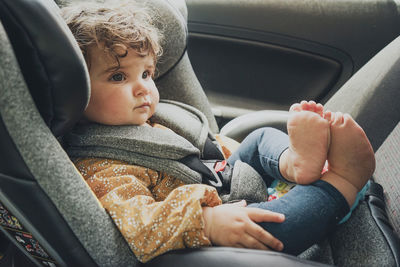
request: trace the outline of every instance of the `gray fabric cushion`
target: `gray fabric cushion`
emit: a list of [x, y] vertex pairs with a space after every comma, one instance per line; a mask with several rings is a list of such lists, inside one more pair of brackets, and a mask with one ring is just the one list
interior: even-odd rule
[[325, 107], [333, 111], [340, 111], [349, 113], [363, 128], [368, 136], [375, 152], [390, 133], [394, 127], [400, 120], [400, 106], [398, 102], [400, 98], [400, 37], [398, 37], [374, 57], [362, 68], [326, 103]]
[[389, 246], [380, 231], [371, 215], [368, 205], [363, 201], [354, 211], [349, 220], [343, 224], [339, 225], [337, 229], [329, 238], [322, 242], [313, 246], [298, 256], [300, 258], [338, 266], [395, 266], [395, 262]]
[[185, 139], [171, 131], [157, 128], [138, 126], [114, 126], [95, 124], [77, 126], [72, 132], [65, 137], [67, 145], [67, 151], [70, 156], [75, 158], [82, 157], [107, 158], [125, 161], [130, 164], [138, 165], [153, 169], [158, 171], [162, 171], [187, 183], [200, 183], [202, 179], [200, 174], [192, 170], [184, 164], [177, 161], [188, 156], [194, 156], [198, 158], [200, 151]]
[[208, 121], [204, 114], [191, 106], [179, 102], [167, 100], [161, 100], [155, 113], [150, 120], [152, 122], [158, 123], [167, 127], [172, 130], [177, 134], [187, 139], [192, 144], [199, 149], [202, 155], [203, 155], [205, 143], [208, 136], [214, 140], [215, 139], [213, 135], [209, 134], [209, 128]]
[[31, 173], [36, 178], [38, 183], [60, 212], [72, 230], [94, 260], [101, 266], [137, 266], [137, 261], [120, 233], [106, 212], [101, 206], [68, 157], [40, 116], [29, 93], [3, 27], [0, 24], [0, 114], [9, 133]]
[[297, 256], [300, 258], [327, 264], [332, 265], [336, 264], [335, 263], [333, 258], [331, 244], [330, 244], [328, 239], [325, 239], [325, 240], [317, 244], [315, 244], [305, 251], [299, 255]]
[[208, 120], [211, 131], [218, 132], [218, 127], [207, 98], [196, 76], [192, 67], [187, 53], [185, 53], [179, 64], [174, 67], [169, 73], [156, 81], [156, 84], [159, 90], [161, 98], [173, 100], [188, 104], [196, 108], [204, 113]]
[[[173, 1], [171, 2], [163, 0], [135, 0], [138, 2], [143, 2], [152, 10], [153, 14], [151, 14], [157, 26], [162, 32], [164, 36], [161, 44], [163, 49], [163, 54], [159, 60], [157, 66], [156, 78], [164, 75], [177, 64], [185, 52], [186, 51], [187, 37], [187, 22], [185, 17], [175, 4], [180, 4]], [[182, 3], [179, 7], [183, 10]]]
[[331, 242], [333, 257], [335, 265], [342, 266], [395, 266], [394, 258], [386, 241], [376, 224], [366, 203], [367, 202], [361, 202], [358, 208], [354, 210], [353, 214], [347, 222], [339, 226], [337, 231], [331, 236]]
[[396, 127], [376, 153], [376, 161], [377, 165], [374, 175], [374, 180], [383, 186], [384, 190], [385, 199], [387, 206], [387, 211], [389, 219], [396, 233], [400, 238], [400, 160], [400, 123], [398, 123]]
[[243, 199], [249, 202], [263, 202], [267, 201], [268, 196], [267, 191], [267, 187], [261, 176], [250, 166], [246, 163], [239, 160], [237, 160], [234, 165], [231, 180], [231, 185], [230, 194], [221, 197], [223, 202], [232, 201], [238, 201]]

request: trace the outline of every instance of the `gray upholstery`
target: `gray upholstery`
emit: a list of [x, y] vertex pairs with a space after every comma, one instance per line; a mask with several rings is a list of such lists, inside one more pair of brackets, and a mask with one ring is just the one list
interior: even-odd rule
[[220, 134], [227, 136], [239, 142], [240, 142], [252, 131], [259, 128], [267, 126], [269, 127], [273, 127], [282, 131], [286, 132], [286, 122], [289, 116], [289, 111], [267, 110], [260, 111], [254, 112], [240, 116], [230, 121], [225, 125], [221, 129]]
[[374, 180], [383, 186], [387, 205], [387, 210], [391, 224], [392, 224], [396, 233], [400, 238], [400, 166], [399, 162], [400, 156], [400, 123], [398, 123], [393, 132], [389, 136], [376, 153], [377, 168], [374, 174]]
[[339, 226], [337, 230], [328, 238], [319, 244], [314, 245], [299, 256], [300, 258], [332, 265], [339, 266], [396, 266], [393, 255], [386, 241], [371, 215], [369, 208], [365, 202], [361, 202], [360, 206], [355, 210], [353, 214], [347, 222]]
[[370, 140], [375, 152], [400, 120], [400, 107], [398, 99], [400, 99], [400, 37], [398, 37], [374, 57], [362, 68], [327, 102], [325, 107], [333, 111], [342, 111], [348, 113], [362, 126]]
[[159, 72], [156, 78], [156, 84], [159, 90], [161, 98], [179, 101], [193, 106], [203, 112], [208, 119], [210, 128], [214, 133], [218, 132], [218, 127], [207, 98], [193, 70], [186, 51], [187, 39], [187, 9], [184, 0], [170, 0], [168, 1], [150, 1], [149, 5], [157, 7], [158, 21], [158, 25], [163, 31], [165, 38], [162, 45], [164, 53], [160, 59], [157, 66]]
[[210, 128], [214, 133], [218, 131], [218, 127], [206, 96], [193, 70], [187, 54], [185, 51], [185, 54], [177, 65], [166, 75], [155, 81], [159, 90], [161, 98], [179, 101], [194, 106], [205, 114], [209, 122]]
[[330, 237], [331, 248], [335, 265], [340, 266], [395, 266], [394, 258], [387, 242], [380, 231], [371, 215], [369, 208], [365, 202], [362, 202], [349, 220], [344, 224], [339, 226], [337, 231]]

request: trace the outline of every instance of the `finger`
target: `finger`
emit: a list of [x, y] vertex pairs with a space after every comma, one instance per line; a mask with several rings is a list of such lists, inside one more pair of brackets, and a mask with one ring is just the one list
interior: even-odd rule
[[247, 205], [247, 204], [246, 200], [242, 200], [240, 201], [228, 204], [224, 204], [227, 205], [229, 205], [237, 207], [246, 207]]
[[281, 251], [283, 248], [283, 243], [267, 231], [257, 224], [253, 222], [251, 222], [246, 228], [247, 233], [258, 241], [274, 250]]
[[280, 213], [270, 211], [261, 209], [259, 208], [247, 208], [246, 210], [249, 217], [252, 221], [259, 222], [273, 222], [280, 223], [284, 221], [285, 219], [285, 215]]
[[265, 250], [269, 250], [269, 248], [261, 242], [257, 240], [257, 239], [250, 235], [245, 235], [240, 239], [240, 243], [237, 245], [240, 245], [246, 248], [256, 249]]

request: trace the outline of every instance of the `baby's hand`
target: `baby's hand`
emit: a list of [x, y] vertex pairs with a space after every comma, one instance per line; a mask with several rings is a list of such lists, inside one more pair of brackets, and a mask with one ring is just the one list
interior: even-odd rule
[[285, 215], [257, 208], [246, 208], [246, 201], [242, 201], [237, 203], [220, 205], [212, 208], [210, 207], [203, 207], [203, 215], [205, 223], [205, 234], [210, 240], [213, 245], [258, 249], [267, 250], [271, 249], [281, 251], [283, 248], [283, 244], [255, 222], [273, 222], [280, 223], [284, 221], [284, 216]]

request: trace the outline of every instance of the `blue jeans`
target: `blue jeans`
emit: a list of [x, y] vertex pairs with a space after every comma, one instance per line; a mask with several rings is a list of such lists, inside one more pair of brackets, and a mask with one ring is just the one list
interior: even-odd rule
[[[253, 203], [247, 206], [260, 208], [285, 214], [285, 221], [282, 223], [273, 223], [265, 222], [259, 223], [264, 229], [283, 242], [284, 246], [283, 252], [295, 255], [299, 254], [314, 244], [326, 238], [329, 233], [333, 232], [336, 226], [340, 221], [350, 210], [347, 202], [340, 192], [330, 184], [321, 180], [319, 180], [309, 185], [297, 185], [281, 198], [272, 201], [259, 203]], [[233, 165], [236, 160], [240, 160], [250, 165], [261, 175], [268, 186], [276, 179], [286, 181], [279, 171], [279, 157], [288, 147], [289, 143], [289, 139], [286, 134], [273, 128], [261, 128], [248, 135], [243, 141], [238, 149], [227, 161]]]

